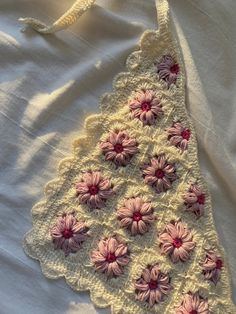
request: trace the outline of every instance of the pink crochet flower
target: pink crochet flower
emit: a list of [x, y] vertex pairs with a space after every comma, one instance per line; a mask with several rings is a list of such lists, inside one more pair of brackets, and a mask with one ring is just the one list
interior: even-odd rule
[[175, 84], [177, 79], [177, 78], [180, 71], [180, 67], [170, 55], [164, 55], [161, 59], [159, 63], [157, 65], [157, 72], [159, 75], [160, 79], [161, 79], [167, 82], [169, 87], [172, 83]]
[[145, 202], [139, 197], [134, 197], [136, 198], [131, 198], [124, 201], [124, 203], [123, 207], [119, 208], [117, 214], [120, 221], [120, 225], [130, 231], [132, 235], [143, 234], [147, 232], [151, 223], [154, 221], [153, 209], [150, 203]]
[[188, 229], [186, 224], [180, 221], [179, 222], [175, 222], [167, 224], [165, 229], [163, 233], [159, 236], [159, 239], [161, 243], [161, 252], [166, 255], [170, 256], [171, 259], [173, 263], [176, 263], [180, 261], [184, 262], [188, 260], [190, 257], [190, 253], [195, 247], [195, 243], [193, 242], [193, 238], [192, 234]]
[[91, 255], [91, 259], [94, 265], [96, 271], [103, 273], [109, 277], [120, 276], [123, 272], [123, 268], [128, 264], [130, 260], [128, 252], [127, 245], [120, 241], [114, 237], [108, 237], [110, 238], [100, 240], [98, 245], [98, 249], [94, 250]]
[[170, 283], [170, 279], [168, 275], [161, 272], [159, 265], [153, 265], [155, 266], [150, 266], [143, 270], [142, 274], [140, 278], [136, 280], [135, 285], [136, 291], [137, 297], [136, 295], [137, 300], [141, 301], [142, 302], [146, 302], [151, 306], [152, 306], [163, 301], [165, 296], [169, 293], [171, 288]]
[[109, 179], [105, 178], [103, 178], [100, 172], [101, 171], [91, 171], [83, 174], [82, 179], [82, 181], [76, 184], [76, 189], [78, 198], [80, 202], [84, 204], [85, 203], [91, 208], [100, 208], [104, 206], [105, 206], [105, 201], [113, 194], [112, 185]]
[[80, 249], [83, 242], [87, 239], [88, 235], [88, 229], [83, 222], [79, 221], [75, 218], [73, 214], [64, 214], [57, 218], [56, 224], [52, 227], [51, 231], [51, 235], [54, 245], [55, 249], [62, 249], [65, 253], [66, 256], [70, 253], [74, 253]]
[[191, 131], [187, 128], [183, 127], [183, 125], [179, 122], [177, 122], [173, 124], [173, 126], [167, 129], [168, 135], [168, 139], [170, 143], [183, 151], [187, 149], [188, 147], [188, 142], [190, 138], [191, 134]]
[[222, 269], [223, 267], [223, 262], [221, 258], [212, 250], [208, 250], [206, 254], [206, 256], [205, 260], [201, 265], [203, 269], [204, 278], [211, 281], [216, 285], [220, 278]]
[[137, 147], [138, 145], [135, 139], [129, 137], [126, 131], [122, 131], [116, 130], [118, 131], [111, 131], [106, 141], [102, 142], [100, 145], [106, 160], [114, 162], [117, 166], [126, 166], [130, 161], [134, 154], [138, 153], [138, 149]]
[[186, 210], [192, 212], [198, 217], [202, 216], [204, 211], [205, 198], [205, 194], [201, 187], [197, 186], [196, 184], [192, 184], [187, 192], [183, 196], [184, 202], [185, 200]]
[[162, 106], [160, 102], [160, 98], [158, 96], [154, 91], [150, 90], [141, 90], [136, 93], [136, 94], [134, 98], [130, 101], [129, 105], [131, 112], [132, 118], [136, 118], [143, 122], [144, 125], [153, 125], [157, 119], [161, 117], [163, 114]]
[[194, 293], [188, 292], [190, 293], [185, 294], [182, 303], [179, 307], [176, 312], [176, 314], [209, 314], [209, 308], [208, 301], [202, 297], [200, 296], [198, 292]]
[[154, 157], [152, 157], [150, 163], [143, 166], [143, 170], [144, 182], [154, 187], [157, 193], [165, 192], [172, 187], [172, 182], [176, 180], [177, 178], [175, 165], [171, 163], [169, 163], [164, 154]]

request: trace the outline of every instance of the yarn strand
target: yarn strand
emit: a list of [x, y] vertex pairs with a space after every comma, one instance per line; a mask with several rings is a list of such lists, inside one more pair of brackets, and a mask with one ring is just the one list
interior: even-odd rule
[[71, 25], [75, 23], [80, 17], [84, 13], [94, 4], [95, 0], [77, 0], [68, 11], [67, 11], [57, 20], [51, 25], [47, 25], [39, 20], [29, 17], [24, 18], [20, 18], [19, 21], [28, 26], [29, 26], [36, 31], [42, 34], [51, 34], [62, 30], [67, 28]]

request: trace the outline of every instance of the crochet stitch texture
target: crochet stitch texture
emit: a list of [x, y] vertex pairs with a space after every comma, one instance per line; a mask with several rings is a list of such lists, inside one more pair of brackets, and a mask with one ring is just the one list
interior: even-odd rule
[[89, 290], [92, 301], [99, 307], [111, 307], [112, 314], [144, 314], [148, 313], [181, 314], [229, 314], [236, 313], [231, 297], [228, 272], [223, 250], [219, 243], [213, 221], [210, 196], [200, 171], [198, 162], [196, 136], [185, 107], [185, 74], [180, 52], [171, 34], [168, 17], [168, 4], [166, 0], [160, 0], [158, 10], [159, 27], [157, 31], [146, 31], [140, 41], [140, 49], [132, 53], [127, 60], [127, 72], [118, 74], [113, 83], [114, 91], [105, 95], [101, 99], [101, 113], [88, 117], [85, 122], [85, 135], [79, 137], [74, 143], [74, 153], [73, 157], [62, 160], [59, 166], [58, 178], [48, 183], [45, 188], [45, 199], [32, 208], [33, 228], [24, 238], [24, 251], [31, 257], [40, 261], [43, 273], [49, 278], [54, 279], [63, 277], [72, 288], [78, 291]]

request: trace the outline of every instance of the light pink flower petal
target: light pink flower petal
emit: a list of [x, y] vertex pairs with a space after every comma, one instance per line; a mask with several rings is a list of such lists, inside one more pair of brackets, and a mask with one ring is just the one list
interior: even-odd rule
[[88, 191], [88, 185], [86, 183], [82, 182], [76, 184], [76, 189], [78, 193], [87, 193]]
[[170, 235], [172, 239], [174, 239], [178, 237], [178, 232], [175, 225], [171, 223], [170, 223], [166, 225], [166, 230], [169, 235]]
[[115, 256], [119, 257], [124, 255], [127, 254], [128, 251], [127, 246], [121, 243], [119, 244], [118, 244], [115, 250]]
[[114, 263], [109, 263], [108, 266], [107, 271], [107, 275], [110, 276], [114, 275], [117, 276], [121, 275], [123, 272], [122, 268], [116, 263], [118, 262], [112, 262]]
[[116, 250], [118, 246], [118, 243], [116, 239], [111, 237], [112, 238], [109, 238], [107, 243], [108, 251], [111, 253], [115, 253]]
[[173, 252], [174, 248], [172, 244], [173, 243], [163, 243], [163, 245], [161, 247], [161, 252], [166, 255], [169, 255]]
[[138, 283], [137, 281], [135, 285], [136, 289], [137, 289], [141, 291], [146, 291], [150, 288], [149, 287], [147, 283]]
[[133, 219], [129, 217], [124, 217], [126, 218], [121, 219], [120, 223], [121, 227], [126, 227], [126, 228], [130, 226], [133, 222]]
[[140, 213], [144, 215], [147, 215], [151, 214], [153, 210], [152, 211], [152, 207], [150, 203], [144, 203], [140, 208]]
[[146, 223], [150, 224], [151, 223], [155, 220], [153, 214], [149, 214], [151, 215], [143, 215], [142, 220]]
[[146, 290], [148, 291], [142, 291], [138, 293], [137, 298], [138, 300], [142, 302], [146, 302], [149, 298], [150, 294], [150, 290]]
[[138, 225], [138, 229], [139, 233], [143, 234], [147, 232], [148, 230], [148, 228], [144, 221], [141, 220], [137, 222]]
[[138, 232], [138, 222], [137, 221], [133, 221], [131, 228], [131, 233], [132, 235], [136, 235]]
[[103, 240], [101, 240], [98, 244], [98, 248], [101, 254], [105, 257], [107, 256], [108, 252], [108, 248], [107, 241]]
[[160, 270], [158, 266], [156, 265], [153, 267], [152, 268], [150, 274], [150, 276], [151, 280], [157, 281], [160, 274]]
[[130, 262], [130, 258], [128, 256], [124, 256], [122, 257], [118, 257], [116, 261], [117, 261], [117, 263], [121, 266], [125, 266]]
[[151, 278], [151, 273], [149, 269], [144, 269], [142, 275], [143, 277], [146, 282], [150, 282]]
[[155, 290], [150, 290], [149, 303], [150, 306], [153, 306], [155, 304], [156, 298], [156, 294]]

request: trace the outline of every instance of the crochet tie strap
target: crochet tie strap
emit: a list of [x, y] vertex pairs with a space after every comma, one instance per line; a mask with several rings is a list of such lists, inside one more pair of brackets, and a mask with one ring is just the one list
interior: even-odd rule
[[[96, 0], [77, 0], [62, 16], [51, 25], [49, 26], [37, 19], [29, 17], [23, 18], [19, 18], [19, 21], [26, 25], [30, 26], [32, 28], [36, 31], [42, 34], [52, 34], [67, 28], [71, 25], [75, 23], [88, 9], [92, 7]], [[168, 22], [168, 4], [166, 0], [159, 0], [161, 1], [156, 0], [156, 6], [160, 8], [156, 10], [158, 13], [159, 29], [161, 33], [165, 32], [166, 26]]]

